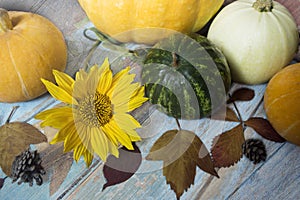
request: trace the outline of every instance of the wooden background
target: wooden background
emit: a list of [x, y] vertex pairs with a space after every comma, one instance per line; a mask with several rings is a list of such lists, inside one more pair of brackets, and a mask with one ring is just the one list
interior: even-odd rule
[[[164, 200], [175, 199], [175, 195], [167, 184], [161, 170], [162, 162], [149, 162], [144, 159], [155, 140], [166, 130], [176, 128], [175, 121], [150, 107], [143, 119], [143, 128], [138, 131], [145, 140], [138, 143], [143, 155], [142, 165], [136, 174], [126, 182], [109, 188], [102, 192], [102, 186], [105, 182], [102, 172], [103, 163], [96, 158], [88, 170], [82, 160], [73, 163], [70, 171], [62, 184], [54, 194], [50, 197], [50, 180], [46, 181], [42, 186], [29, 187], [26, 183], [21, 185], [13, 184], [7, 179], [5, 185], [0, 191], [0, 200], [13, 199], [13, 200], [34, 199], [93, 199], [152, 200]], [[237, 164], [230, 168], [223, 168], [219, 170], [219, 179], [211, 176], [198, 169], [194, 184], [188, 191], [183, 194], [182, 199], [188, 200], [209, 199], [300, 199], [300, 148], [290, 143], [275, 143], [264, 140], [267, 148], [268, 160], [256, 166], [244, 158]], [[18, 10], [34, 12], [46, 17], [57, 25], [64, 35], [68, 46], [68, 64], [66, 72], [72, 76], [82, 66], [88, 51], [93, 43], [82, 36], [83, 29], [92, 26], [76, 0], [0, 0], [0, 6], [8, 10]], [[34, 114], [53, 106], [58, 103], [47, 94], [32, 101], [12, 104], [0, 103], [0, 123], [3, 124], [13, 106], [20, 105], [12, 120], [17, 121], [25, 121], [38, 127], [39, 122], [33, 119]], [[214, 136], [234, 126], [236, 124], [202, 119], [195, 121], [181, 121], [182, 128], [195, 131], [209, 149]], [[246, 86], [255, 90], [255, 98], [249, 102], [238, 103], [244, 120], [252, 116], [266, 117], [262, 105], [266, 84], [252, 86]], [[252, 129], [246, 129], [246, 138], [252, 137], [261, 138]], [[294, 0], [295, 4], [291, 6], [299, 10], [299, 0]], [[232, 91], [244, 85], [233, 84]], [[0, 177], [6, 176], [0, 170]], [[103, 62], [99, 57], [99, 63]]]

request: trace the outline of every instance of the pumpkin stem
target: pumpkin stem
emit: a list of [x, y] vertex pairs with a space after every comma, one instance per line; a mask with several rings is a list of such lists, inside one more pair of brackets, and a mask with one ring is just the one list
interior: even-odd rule
[[0, 8], [0, 33], [3, 33], [9, 31], [7, 30], [12, 30], [13, 26], [12, 27], [12, 23], [9, 17], [8, 12], [7, 10]]
[[273, 8], [273, 0], [255, 0], [257, 1], [253, 3], [252, 7], [254, 7], [257, 11], [262, 12], [271, 12], [271, 11]]
[[172, 62], [172, 66], [176, 68], [177, 66], [178, 68], [178, 58], [176, 54], [177, 53], [172, 52], [172, 60], [173, 58]]

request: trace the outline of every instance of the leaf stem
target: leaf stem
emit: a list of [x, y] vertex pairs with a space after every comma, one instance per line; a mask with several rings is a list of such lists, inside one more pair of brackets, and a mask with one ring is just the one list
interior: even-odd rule
[[[239, 111], [239, 109], [238, 109], [236, 104], [234, 100], [233, 102], [232, 102], [236, 111], [238, 115], [239, 120], [242, 124], [243, 122], [243, 120]], [[232, 98], [232, 97], [229, 93], [229, 97]]]
[[180, 123], [178, 119], [179, 118], [174, 119], [176, 120], [177, 125], [180, 131], [181, 129], [182, 131], [181, 125], [180, 127]]
[[5, 124], [9, 123], [12, 117], [15, 112], [19, 107], [20, 106], [13, 106], [13, 107], [5, 123], [7, 123]]
[[2, 179], [4, 180], [9, 177], [7, 176]]

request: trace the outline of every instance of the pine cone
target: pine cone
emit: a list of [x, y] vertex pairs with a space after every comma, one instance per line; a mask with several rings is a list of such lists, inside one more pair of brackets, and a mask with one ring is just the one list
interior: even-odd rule
[[262, 162], [260, 161], [265, 161], [267, 156], [266, 151], [265, 145], [264, 145], [263, 141], [262, 141], [258, 139], [248, 139], [242, 144], [243, 153], [247, 158], [255, 164]]
[[28, 149], [16, 157], [13, 163], [12, 168], [11, 178], [13, 179], [13, 183], [19, 179], [18, 184], [28, 182], [31, 187], [33, 184], [33, 179], [35, 180], [37, 185], [41, 185], [43, 183], [42, 176], [40, 176], [45, 174], [45, 171], [41, 164], [41, 159], [39, 153], [36, 152], [38, 151], [31, 151]]

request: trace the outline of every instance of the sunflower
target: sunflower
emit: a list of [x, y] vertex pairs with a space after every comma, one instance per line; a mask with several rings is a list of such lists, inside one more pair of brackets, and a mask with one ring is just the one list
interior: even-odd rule
[[144, 97], [144, 87], [137, 82], [133, 83], [135, 75], [129, 74], [130, 66], [113, 75], [109, 65], [108, 59], [105, 59], [101, 67], [95, 65], [87, 72], [81, 69], [76, 73], [75, 80], [66, 74], [55, 70], [53, 72], [57, 85], [43, 79], [42, 80], [48, 91], [54, 98], [63, 102], [65, 106], [50, 109], [42, 112], [35, 116], [36, 119], [43, 120], [40, 127], [50, 126], [59, 130], [50, 143], [53, 144], [64, 141], [64, 152], [74, 150], [74, 158], [77, 162], [82, 155], [88, 167], [91, 163], [95, 152], [105, 162], [109, 153], [117, 157], [119, 154], [118, 147], [123, 146], [130, 150], [133, 150], [132, 142], [142, 140], [135, 130], [141, 126], [129, 113], [143, 104], [148, 99]]

